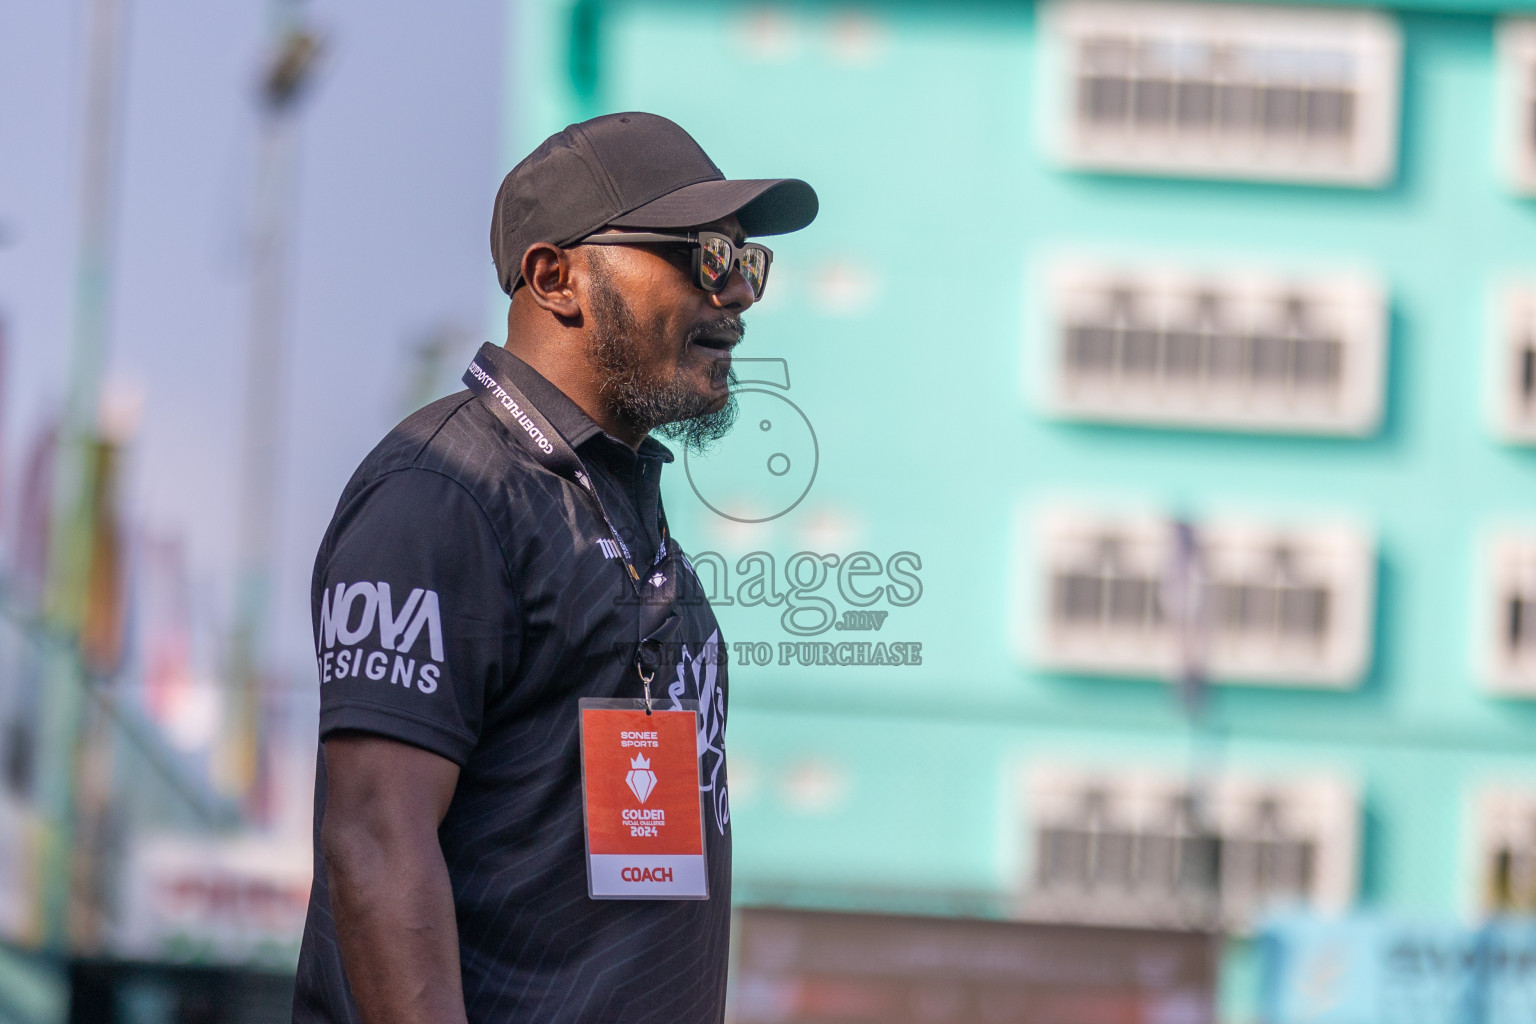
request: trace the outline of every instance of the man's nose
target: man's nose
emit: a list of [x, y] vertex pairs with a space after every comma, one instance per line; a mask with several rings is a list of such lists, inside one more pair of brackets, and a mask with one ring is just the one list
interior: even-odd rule
[[719, 292], [710, 295], [711, 303], [718, 309], [740, 312], [750, 307], [756, 299], [738, 264], [733, 266], [725, 287]]

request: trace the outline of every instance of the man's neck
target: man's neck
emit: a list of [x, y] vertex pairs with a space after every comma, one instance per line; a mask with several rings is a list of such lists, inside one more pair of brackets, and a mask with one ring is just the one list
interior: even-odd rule
[[536, 371], [569, 398], [606, 433], [637, 451], [649, 432], [630, 424], [603, 401], [601, 378], [585, 356], [584, 335], [578, 338], [573, 330], [556, 339], [530, 339], [525, 334], [511, 333], [504, 347]]

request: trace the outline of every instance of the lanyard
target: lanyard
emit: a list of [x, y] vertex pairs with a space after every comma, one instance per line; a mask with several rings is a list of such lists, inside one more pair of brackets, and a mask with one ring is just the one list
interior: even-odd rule
[[[606, 511], [598, 493], [579, 457], [563, 437], [511, 381], [500, 378], [480, 355], [470, 362], [462, 380], [509, 429], [514, 437], [541, 465], [560, 476], [576, 483], [588, 497], [621, 555], [631, 587], [639, 597], [641, 577], [628, 547]], [[667, 560], [669, 535], [665, 514], [658, 501], [658, 519], [662, 541], [646, 577], [659, 591], [667, 583], [667, 574], [663, 563]]]

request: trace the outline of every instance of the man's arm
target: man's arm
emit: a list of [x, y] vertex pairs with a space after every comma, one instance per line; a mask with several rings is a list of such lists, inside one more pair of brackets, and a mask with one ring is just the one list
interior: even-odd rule
[[404, 743], [362, 733], [337, 732], [324, 739], [327, 782], [325, 815], [321, 828], [321, 848], [328, 874], [331, 907], [347, 980], [362, 1018], [368, 1024], [407, 1022], [465, 1022], [456, 920], [450, 882], [437, 833], [455, 789], [460, 769], [450, 760]]

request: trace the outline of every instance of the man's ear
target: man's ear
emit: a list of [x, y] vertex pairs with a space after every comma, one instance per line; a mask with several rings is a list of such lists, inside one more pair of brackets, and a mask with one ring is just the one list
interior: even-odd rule
[[574, 262], [570, 252], [547, 242], [538, 242], [530, 246], [522, 256], [521, 269], [525, 285], [537, 306], [563, 319], [576, 319], [582, 312], [573, 281]]

